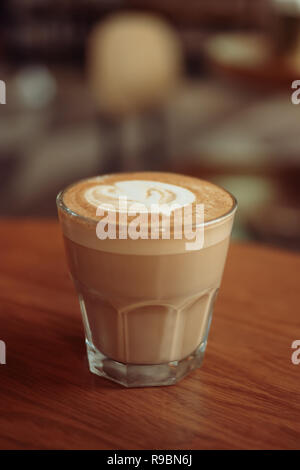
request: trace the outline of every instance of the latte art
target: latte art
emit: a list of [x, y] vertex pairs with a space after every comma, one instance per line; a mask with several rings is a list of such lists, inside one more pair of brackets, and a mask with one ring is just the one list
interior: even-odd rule
[[[72, 212], [92, 221], [92, 228], [94, 222], [98, 222], [100, 217], [104, 216], [103, 211], [113, 215], [122, 214], [132, 217], [135, 213], [160, 214], [172, 215], [171, 219], [172, 229], [176, 210], [191, 210], [196, 221], [196, 210], [198, 205], [204, 205], [204, 222], [210, 221], [230, 212], [233, 206], [233, 199], [226, 191], [212, 183], [192, 177], [180, 175], [174, 173], [144, 172], [123, 173], [98, 176], [81, 181], [71, 186], [64, 191], [63, 202]], [[116, 216], [116, 225], [120, 223], [119, 217]]]
[[163, 206], [172, 209], [172, 206], [177, 207], [184, 207], [195, 202], [196, 198], [194, 194], [187, 189], [174, 185], [155, 181], [133, 180], [127, 180], [125, 181], [119, 181], [109, 185], [96, 185], [87, 189], [84, 196], [87, 203], [97, 208], [120, 210], [119, 207], [119, 201], [125, 198], [129, 204], [142, 204], [147, 210], [151, 210], [153, 205]]

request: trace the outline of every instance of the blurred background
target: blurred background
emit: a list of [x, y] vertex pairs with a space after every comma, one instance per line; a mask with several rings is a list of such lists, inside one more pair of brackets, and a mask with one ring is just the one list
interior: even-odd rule
[[0, 0], [0, 79], [6, 82], [6, 105], [0, 105], [0, 216], [56, 216], [55, 195], [64, 186], [84, 177], [115, 171], [152, 170], [178, 172], [208, 179], [224, 186], [239, 199], [239, 209], [234, 234], [235, 239], [254, 240], [294, 250], [300, 250], [300, 105], [292, 104], [292, 82], [300, 78], [300, 0], [163, 0]]

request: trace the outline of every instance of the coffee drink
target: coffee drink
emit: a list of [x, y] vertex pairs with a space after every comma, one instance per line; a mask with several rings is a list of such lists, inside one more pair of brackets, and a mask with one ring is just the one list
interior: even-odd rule
[[[60, 193], [58, 197], [58, 211], [63, 231], [70, 272], [78, 293], [85, 329], [90, 367], [91, 371], [128, 386], [164, 385], [174, 383], [192, 369], [198, 367], [203, 359], [212, 312], [213, 305], [222, 277], [236, 205], [235, 199], [225, 190], [211, 183], [194, 178], [174, 174], [149, 172], [108, 175], [80, 181]], [[175, 226], [175, 218], [171, 218], [166, 238], [163, 227], [153, 232], [154, 221], [163, 220], [159, 209], [156, 219], [152, 218], [151, 208], [155, 206], [169, 208], [169, 214], [179, 209], [190, 209], [193, 217], [200, 203], [204, 209], [202, 223], [204, 237], [201, 248], [188, 250], [184, 229], [180, 238]], [[125, 220], [128, 226], [135, 220], [137, 206], [148, 212], [140, 225], [140, 236], [130, 237], [124, 231]], [[99, 239], [99, 222], [105, 217], [111, 221], [114, 237], [103, 236]], [[130, 211], [130, 204], [135, 205], [135, 211]], [[119, 205], [126, 199], [127, 207]], [[181, 225], [187, 219], [180, 218]]]

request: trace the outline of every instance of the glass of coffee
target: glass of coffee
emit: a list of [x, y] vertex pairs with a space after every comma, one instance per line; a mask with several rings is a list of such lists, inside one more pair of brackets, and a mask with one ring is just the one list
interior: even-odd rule
[[89, 365], [91, 372], [129, 387], [157, 386], [174, 384], [202, 363], [206, 347], [214, 303], [220, 284], [227, 254], [231, 231], [237, 203], [234, 197], [221, 187], [200, 179], [170, 173], [142, 172], [105, 175], [80, 181], [60, 192], [57, 198], [58, 213], [62, 228], [70, 273], [78, 294], [84, 324]]

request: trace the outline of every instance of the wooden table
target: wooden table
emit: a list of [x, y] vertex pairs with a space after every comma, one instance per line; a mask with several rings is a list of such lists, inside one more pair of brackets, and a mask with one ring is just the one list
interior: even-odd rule
[[300, 292], [299, 285], [300, 257], [291, 253], [248, 244], [231, 246], [223, 283], [216, 307], [203, 367], [175, 386], [147, 389], [126, 389], [91, 374], [88, 370], [81, 320], [75, 292], [68, 277], [59, 228], [56, 222], [35, 220], [1, 220], [0, 225], [0, 339], [5, 341], [7, 349], [7, 365], [0, 365], [0, 449], [17, 449], [199, 449], [300, 448], [300, 367], [291, 362], [291, 343], [300, 337]]

